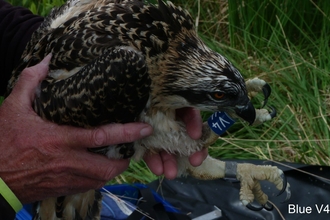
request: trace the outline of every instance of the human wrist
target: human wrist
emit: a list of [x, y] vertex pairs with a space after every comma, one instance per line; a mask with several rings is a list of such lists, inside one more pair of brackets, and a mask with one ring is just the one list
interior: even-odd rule
[[23, 207], [22, 204], [16, 196], [6, 184], [2, 179], [0, 176], [0, 193], [1, 195], [4, 199], [12, 208], [16, 213]]

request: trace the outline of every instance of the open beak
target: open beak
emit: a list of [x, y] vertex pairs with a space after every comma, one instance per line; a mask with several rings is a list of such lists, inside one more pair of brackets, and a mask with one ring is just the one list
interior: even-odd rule
[[253, 124], [256, 118], [256, 111], [252, 103], [249, 101], [247, 105], [243, 106], [240, 106], [236, 107], [235, 112], [237, 115], [238, 116], [249, 123], [251, 125]]

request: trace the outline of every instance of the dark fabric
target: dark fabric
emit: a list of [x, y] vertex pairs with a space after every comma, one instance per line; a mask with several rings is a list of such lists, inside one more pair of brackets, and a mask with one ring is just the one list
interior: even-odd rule
[[40, 25], [44, 18], [33, 14], [28, 9], [21, 7], [15, 7], [3, 0], [0, 0], [0, 94], [2, 97], [5, 93], [8, 81], [13, 70], [17, 66], [24, 49], [27, 43], [30, 39], [32, 34]]
[[16, 213], [15, 211], [6, 200], [5, 200], [1, 194], [0, 195], [0, 219], [3, 220], [14, 220], [15, 218]]
[[[155, 215], [154, 219], [164, 219], [162, 218], [156, 218], [158, 213], [153, 213], [159, 210], [164, 213], [163, 208], [165, 208], [169, 219], [184, 219], [189, 217], [192, 219], [211, 212], [215, 210], [215, 206], [221, 209], [222, 216], [217, 218], [223, 220], [276, 220], [283, 219], [275, 208], [271, 211], [264, 210], [258, 211], [253, 211], [243, 206], [239, 199], [239, 192], [240, 184], [237, 180], [223, 179], [207, 181], [197, 180], [189, 177], [187, 178], [178, 178], [174, 180], [164, 180], [151, 182], [148, 186], [141, 184], [128, 185], [128, 184], [106, 186], [105, 188], [113, 194], [123, 198], [131, 204], [136, 204], [140, 197], [143, 196], [142, 202], [137, 204], [141, 208], [146, 211]], [[285, 219], [291, 220], [330, 219], [330, 167], [326, 166], [316, 166], [288, 163], [287, 162], [285, 167], [268, 161], [248, 160], [235, 160], [240, 163], [244, 162], [251, 163], [258, 165], [274, 165], [283, 170], [291, 187], [291, 197], [286, 203], [281, 203], [286, 197], [285, 193], [277, 197], [278, 191], [272, 184], [262, 181], [262, 189], [279, 210]], [[118, 206], [103, 200], [104, 215], [102, 219], [117, 219], [110, 216]], [[151, 188], [153, 196], [150, 196], [150, 191], [139, 191], [139, 189]], [[130, 218], [135, 220], [140, 219], [140, 215], [134, 214]], [[26, 220], [29, 218], [16, 218], [20, 220]], [[313, 173], [313, 176], [306, 173]], [[157, 190], [159, 194], [153, 192]], [[311, 211], [306, 211], [310, 207]], [[30, 211], [30, 208], [24, 208]]]
[[[24, 8], [20, 7], [14, 7], [5, 1], [4, 0], [0, 0], [0, 96], [3, 96], [5, 93], [8, 81], [12, 72], [14, 68], [18, 63], [25, 46], [30, 39], [32, 34], [39, 26], [43, 20], [43, 18], [39, 16], [34, 15], [28, 10]], [[4, 199], [0, 194], [0, 219], [5, 219], [7, 220], [14, 219], [16, 213]]]
[[[264, 209], [260, 211], [253, 211], [243, 206], [239, 199], [240, 182], [228, 179], [223, 179], [204, 181], [189, 177], [187, 178], [178, 178], [174, 180], [166, 180], [156, 181], [148, 185], [153, 189], [157, 190], [163, 197], [168, 202], [175, 207], [179, 208], [182, 213], [190, 213], [190, 218], [195, 218], [206, 213], [213, 211], [215, 206], [222, 210], [222, 217], [217, 219], [226, 220], [235, 220], [239, 219], [246, 220], [252, 219], [257, 220], [274, 220], [283, 219], [275, 208], [271, 212]], [[277, 196], [279, 191], [273, 185], [266, 181], [261, 181], [261, 185], [264, 192], [269, 196], [269, 200], [274, 203], [286, 220], [287, 219], [292, 220], [329, 219], [330, 213], [330, 167], [326, 166], [316, 166], [287, 163], [290, 167], [280, 165], [267, 161], [241, 160], [236, 160], [236, 162], [247, 162], [259, 165], [273, 165], [278, 167], [283, 170], [291, 187], [291, 198], [283, 204], [287, 193]], [[317, 176], [312, 176], [304, 172], [308, 172]], [[252, 204], [257, 207], [259, 204]]]
[[137, 209], [126, 219], [129, 220], [138, 220], [145, 219], [143, 214], [141, 213], [148, 213], [149, 217], [153, 219], [162, 220], [188, 220], [192, 219], [188, 216], [183, 214], [178, 213], [168, 212], [165, 209], [164, 204], [160, 202], [156, 202], [156, 201], [152, 192], [149, 188], [141, 188], [140, 191], [141, 196], [144, 200], [138, 204], [138, 209]]

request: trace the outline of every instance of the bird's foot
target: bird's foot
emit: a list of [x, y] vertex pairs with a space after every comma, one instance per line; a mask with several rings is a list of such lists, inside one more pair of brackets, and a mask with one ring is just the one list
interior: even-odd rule
[[263, 102], [263, 106], [262, 106], [263, 108], [266, 104], [270, 95], [271, 95], [271, 88], [267, 82], [263, 80], [256, 77], [256, 78], [251, 79], [246, 81], [246, 86], [248, 93], [248, 95], [250, 98], [251, 99], [257, 95], [258, 93], [262, 91], [264, 95], [265, 98]]
[[256, 109], [256, 118], [253, 124], [251, 125], [258, 125], [270, 120], [276, 116], [276, 111], [272, 106], [270, 111], [264, 108], [268, 101], [268, 99], [271, 94], [271, 88], [268, 83], [261, 79], [257, 78], [253, 78], [253, 79], [246, 81], [246, 85], [248, 93], [250, 99], [256, 96], [258, 93], [262, 91], [264, 95], [264, 99], [263, 101], [262, 108], [260, 109]]
[[[287, 195], [285, 201], [287, 201], [291, 196], [290, 186], [285, 177], [283, 171], [279, 169], [275, 166], [265, 166], [249, 164], [246, 163], [238, 164], [235, 162], [226, 162], [226, 176], [233, 177], [236, 174], [236, 178], [240, 181], [241, 185], [240, 194], [240, 199], [245, 206], [252, 210], [260, 210], [264, 208], [267, 210], [271, 210], [273, 207], [268, 201], [268, 196], [261, 190], [261, 186], [259, 181], [264, 180], [268, 181], [274, 184], [280, 191], [277, 195], [281, 195], [285, 191]], [[251, 204], [255, 200], [262, 205], [260, 207], [256, 207]], [[236, 173], [235, 172], [236, 167]]]
[[262, 124], [265, 122], [270, 120], [274, 118], [276, 115], [277, 114], [275, 108], [271, 107], [271, 111], [268, 111], [270, 110], [264, 108], [260, 109], [256, 109], [256, 117], [253, 123], [251, 124], [254, 126]]

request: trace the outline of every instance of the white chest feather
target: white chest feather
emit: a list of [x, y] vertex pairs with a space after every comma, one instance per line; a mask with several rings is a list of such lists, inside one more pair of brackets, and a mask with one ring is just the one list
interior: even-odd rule
[[147, 115], [142, 113], [140, 117], [141, 121], [145, 122], [149, 124], [153, 127], [154, 131], [152, 135], [139, 141], [135, 142], [135, 153], [134, 158], [138, 160], [141, 159], [145, 152], [145, 151], [158, 152], [164, 150], [170, 153], [182, 156], [188, 156], [197, 151], [202, 149], [204, 145], [203, 140], [194, 140], [189, 137], [186, 130], [185, 125], [183, 122], [175, 120], [175, 110], [168, 110], [170, 111], [163, 112], [159, 111], [152, 115]]

